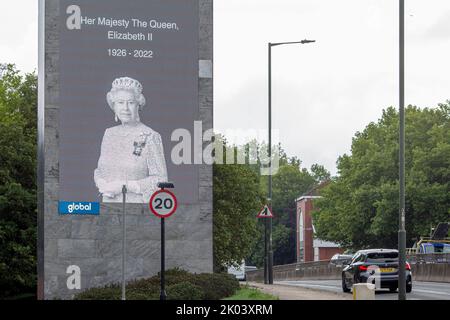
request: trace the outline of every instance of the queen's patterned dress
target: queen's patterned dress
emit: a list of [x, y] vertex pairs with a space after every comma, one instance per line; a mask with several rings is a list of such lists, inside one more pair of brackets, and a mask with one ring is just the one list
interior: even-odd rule
[[[94, 172], [94, 180], [97, 187], [100, 191], [106, 189], [108, 183], [112, 182], [126, 184], [134, 187], [127, 189], [127, 203], [143, 203], [148, 202], [153, 192], [157, 190], [157, 183], [167, 181], [167, 171], [162, 142], [160, 134], [141, 123], [134, 126], [128, 126], [120, 125], [106, 129], [103, 137], [98, 165]], [[102, 193], [103, 202], [122, 202], [122, 193], [116, 194], [115, 195]]]

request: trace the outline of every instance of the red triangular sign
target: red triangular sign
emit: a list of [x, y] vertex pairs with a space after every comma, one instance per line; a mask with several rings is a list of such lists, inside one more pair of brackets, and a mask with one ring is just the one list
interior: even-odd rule
[[259, 213], [258, 212], [257, 218], [273, 218], [273, 214], [268, 205], [265, 205]]

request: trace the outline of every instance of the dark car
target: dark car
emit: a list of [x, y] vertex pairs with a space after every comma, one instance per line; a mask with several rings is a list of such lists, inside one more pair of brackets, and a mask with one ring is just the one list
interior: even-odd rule
[[[369, 250], [361, 250], [355, 253], [349, 265], [345, 266], [342, 272], [342, 290], [349, 293], [354, 283], [370, 283], [375, 284], [376, 289], [387, 288], [391, 291], [396, 291], [398, 287], [398, 251], [394, 249], [371, 249]], [[406, 292], [412, 292], [412, 275], [409, 263], [407, 261], [405, 270], [406, 276]]]

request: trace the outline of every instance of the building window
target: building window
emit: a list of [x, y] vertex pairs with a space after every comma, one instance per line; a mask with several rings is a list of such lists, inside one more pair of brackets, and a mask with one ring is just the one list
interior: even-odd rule
[[301, 209], [300, 208], [299, 217], [299, 238], [300, 242], [303, 242], [304, 240], [304, 229], [303, 214]]

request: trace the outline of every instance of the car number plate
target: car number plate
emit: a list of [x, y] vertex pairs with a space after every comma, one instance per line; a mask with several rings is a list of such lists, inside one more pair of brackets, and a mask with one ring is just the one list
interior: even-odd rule
[[380, 268], [380, 272], [383, 273], [392, 273], [397, 271], [397, 269], [393, 268]]

